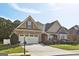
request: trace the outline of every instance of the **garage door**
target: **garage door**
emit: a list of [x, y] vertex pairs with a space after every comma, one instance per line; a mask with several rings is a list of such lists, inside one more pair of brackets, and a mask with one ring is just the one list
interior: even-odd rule
[[[38, 35], [25, 35], [25, 40], [27, 44], [31, 44], [38, 43], [39, 42], [39, 38]], [[23, 45], [24, 40], [24, 36], [20, 35], [19, 39], [20, 43], [22, 43]]]
[[23, 44], [24, 40], [24, 35], [20, 35], [19, 38], [20, 45], [21, 44]]

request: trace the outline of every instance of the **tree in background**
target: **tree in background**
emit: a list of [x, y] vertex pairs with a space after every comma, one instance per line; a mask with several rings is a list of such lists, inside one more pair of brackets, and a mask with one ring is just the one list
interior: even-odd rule
[[4, 39], [8, 39], [13, 30], [20, 24], [20, 21], [19, 20], [15, 20], [13, 23], [11, 20], [0, 17], [0, 42], [4, 41], [2, 40]]
[[16, 20], [12, 23], [14, 24], [14, 28], [16, 28], [21, 22], [18, 20]]

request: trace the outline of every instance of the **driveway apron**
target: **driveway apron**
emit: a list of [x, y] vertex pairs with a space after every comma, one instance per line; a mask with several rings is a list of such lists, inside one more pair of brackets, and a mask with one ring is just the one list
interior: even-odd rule
[[[32, 57], [33, 56], [51, 56], [58, 55], [62, 55], [67, 54], [65, 55], [69, 54], [73, 54], [73, 52], [71, 51], [60, 49], [48, 46], [40, 44], [36, 44], [32, 45], [26, 45], [26, 50], [28, 50]], [[22, 45], [22, 47], [23, 47], [23, 46]]]

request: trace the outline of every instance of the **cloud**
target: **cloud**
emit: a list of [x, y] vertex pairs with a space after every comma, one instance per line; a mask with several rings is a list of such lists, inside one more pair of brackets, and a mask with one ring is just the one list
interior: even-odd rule
[[49, 6], [51, 11], [58, 11], [63, 9], [63, 5], [62, 7], [63, 3], [62, 5], [60, 3], [56, 3], [52, 4], [48, 3], [48, 7]]
[[20, 11], [26, 13], [38, 14], [41, 12], [39, 11], [34, 9], [24, 8], [19, 7], [18, 4], [8, 4], [11, 5], [15, 10]]

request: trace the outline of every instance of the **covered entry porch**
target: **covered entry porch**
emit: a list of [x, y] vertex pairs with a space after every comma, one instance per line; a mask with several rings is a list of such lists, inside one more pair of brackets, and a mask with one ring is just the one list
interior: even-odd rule
[[52, 41], [50, 42], [54, 43], [52, 42], [57, 42], [58, 38], [57, 40], [57, 36], [58, 35], [54, 34], [42, 33], [41, 38], [42, 38], [42, 42]]

